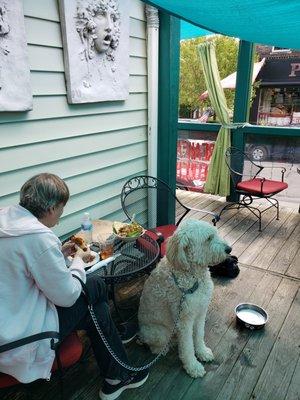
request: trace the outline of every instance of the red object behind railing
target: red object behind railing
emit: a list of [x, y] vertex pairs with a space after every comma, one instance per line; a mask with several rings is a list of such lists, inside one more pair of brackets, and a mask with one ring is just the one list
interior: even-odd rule
[[186, 187], [190, 190], [202, 191], [207, 177], [209, 162], [211, 158], [215, 142], [211, 141], [197, 140], [188, 140], [180, 139], [177, 143], [177, 162], [176, 177], [177, 183]]

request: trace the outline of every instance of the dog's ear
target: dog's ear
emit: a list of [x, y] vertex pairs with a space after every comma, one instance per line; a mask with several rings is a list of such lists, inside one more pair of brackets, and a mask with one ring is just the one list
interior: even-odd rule
[[167, 259], [173, 268], [180, 270], [189, 270], [190, 266], [187, 257], [187, 251], [189, 243], [188, 237], [185, 235], [181, 235], [176, 232], [169, 239], [167, 245], [166, 255]]

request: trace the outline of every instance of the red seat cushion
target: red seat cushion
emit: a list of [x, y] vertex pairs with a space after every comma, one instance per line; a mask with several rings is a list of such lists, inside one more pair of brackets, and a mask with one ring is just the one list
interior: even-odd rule
[[[163, 257], [166, 253], [166, 249], [167, 239], [171, 236], [172, 236], [175, 231], [177, 228], [177, 226], [172, 224], [169, 225], [159, 226], [154, 229], [159, 232], [163, 235], [164, 239], [164, 241], [161, 245], [161, 256]], [[157, 237], [154, 232], [148, 231], [147, 230], [147, 234], [155, 240], [157, 239]]]
[[[60, 348], [60, 358], [63, 369], [69, 367], [77, 362], [80, 358], [83, 350], [83, 346], [76, 332], [71, 333], [63, 342]], [[11, 376], [0, 372], [0, 388], [7, 388], [16, 385], [20, 383], [18, 380]], [[52, 372], [56, 371], [58, 368], [56, 359], [52, 367]]]
[[[79, 360], [81, 356], [83, 351], [83, 347], [82, 343], [79, 338], [77, 332], [74, 332], [65, 338], [61, 345], [59, 353], [60, 357], [60, 360], [63, 368], [65, 368], [69, 367], [74, 364]], [[55, 360], [52, 367], [52, 372], [56, 371], [58, 369], [57, 362], [56, 360]]]
[[17, 380], [13, 377], [9, 375], [2, 373], [0, 373], [0, 389], [2, 388], [6, 388], [19, 384], [19, 381]]
[[288, 184], [284, 182], [278, 181], [269, 180], [265, 179], [262, 186], [262, 192], [261, 189], [261, 179], [257, 178], [251, 180], [239, 182], [237, 185], [237, 189], [242, 191], [252, 193], [250, 194], [264, 195], [268, 195], [274, 193], [278, 193], [288, 187]]

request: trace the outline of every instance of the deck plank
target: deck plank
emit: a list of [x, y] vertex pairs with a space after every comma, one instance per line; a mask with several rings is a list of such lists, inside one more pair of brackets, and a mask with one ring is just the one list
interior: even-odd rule
[[272, 349], [267, 361], [251, 396], [257, 400], [265, 400], [284, 399], [286, 395], [297, 364], [300, 352], [299, 342], [300, 322], [299, 318], [300, 312], [300, 289], [298, 293], [277, 338], [276, 342]]
[[[281, 217], [282, 221], [285, 220], [275, 233], [273, 237], [270, 237], [269, 243], [270, 245], [265, 246], [264, 250], [252, 263], [253, 266], [262, 267], [266, 269], [271, 268], [271, 263], [274, 258], [279, 251], [284, 251], [284, 243], [291, 234], [297, 225], [299, 223], [300, 219], [298, 215], [293, 213], [282, 213]], [[285, 214], [287, 216], [285, 219]]]
[[299, 222], [294, 230], [287, 239], [286, 241], [279, 246], [282, 251], [278, 252], [275, 257], [272, 261], [272, 265], [271, 267], [272, 271], [284, 274], [288, 269], [300, 247], [300, 224]]
[[[216, 196], [208, 196], [204, 198], [204, 200], [191, 203], [187, 204], [192, 208], [193, 208], [201, 210], [207, 210], [211, 211], [218, 207], [218, 202], [219, 201], [214, 198]], [[186, 219], [194, 218], [198, 219], [202, 219], [207, 214], [199, 212], [198, 212], [194, 210], [191, 210], [185, 218]], [[211, 216], [210, 219], [211, 221]]]
[[203, 197], [200, 198], [193, 193], [189, 192], [180, 193], [183, 191], [178, 191], [177, 190], [176, 195], [180, 201], [188, 205], [195, 204], [205, 201], [206, 199], [207, 198]]
[[250, 212], [245, 209], [240, 209], [242, 210], [234, 210], [236, 211], [234, 215], [225, 224], [219, 228], [218, 227], [219, 234], [223, 237], [233, 232], [240, 231], [242, 230], [243, 233], [245, 233], [247, 229], [253, 225], [256, 221], [255, 217], [248, 213]]
[[300, 279], [300, 249], [299, 249], [286, 273], [287, 276], [295, 277], [299, 279]]
[[290, 385], [285, 398], [284, 400], [299, 400], [300, 398], [300, 356], [299, 356], [297, 365], [296, 366]]
[[[209, 197], [201, 197], [199, 200], [199, 196], [193, 196], [189, 195], [189, 197], [185, 198], [181, 195], [181, 197], [178, 197], [182, 203], [187, 205], [187, 206], [201, 209], [205, 209], [211, 202], [216, 201]], [[177, 202], [176, 207], [176, 220], [182, 213], [182, 208]], [[192, 215], [192, 210], [191, 212], [187, 215]]]
[[[249, 246], [253, 243], [255, 239], [264, 235], [263, 231], [261, 232], [258, 231], [258, 224], [253, 224], [243, 235], [239, 237], [237, 241], [233, 244], [233, 251], [232, 253], [239, 257], [244, 253], [247, 254]], [[263, 223], [265, 227], [272, 223], [272, 222], [275, 218], [275, 216], [273, 210], [267, 210], [264, 215]]]
[[[214, 209], [218, 206], [218, 202], [211, 199], [212, 200], [207, 200], [207, 201], [200, 204], [195, 205], [194, 208], [197, 210], [191, 210], [184, 218], [184, 220], [191, 219], [196, 219], [200, 220], [204, 218], [206, 216], [208, 216], [209, 222], [211, 223], [213, 216], [211, 215], [207, 215], [205, 211], [214, 211]], [[201, 212], [202, 209], [205, 212]]]
[[[184, 395], [184, 398], [196, 398], [197, 392], [202, 394], [201, 400], [215, 400], [218, 395], [236, 362], [240, 356], [246, 344], [253, 334], [254, 333], [246, 329], [242, 330], [237, 327], [235, 321], [232, 321], [226, 333], [222, 338], [215, 351], [215, 362], [216, 366], [212, 363], [210, 372], [201, 380], [195, 380]], [[259, 283], [249, 298], [244, 300], [255, 303], [264, 307], [267, 307], [275, 292], [281, 280], [281, 278], [269, 275], [270, 274], [263, 274], [259, 277], [261, 278]], [[242, 362], [246, 363], [246, 358], [244, 357]]]
[[[223, 215], [222, 215], [221, 219], [217, 222], [216, 227], [218, 230], [227, 223], [236, 215], [237, 211], [238, 210], [230, 210]], [[224, 203], [222, 203], [218, 205], [218, 207], [213, 211], [218, 214], [224, 206]], [[208, 222], [211, 222], [211, 217], [209, 216], [205, 216], [201, 218], [201, 219]]]
[[[253, 332], [249, 334], [249, 339], [240, 354], [225, 383], [216, 400], [220, 400], [224, 399], [233, 400], [237, 399], [241, 400], [245, 400], [249, 399], [276, 339], [295, 296], [299, 286], [297, 283], [283, 279], [271, 300], [269, 304], [265, 304], [260, 303], [267, 311], [269, 315], [269, 320], [264, 330]], [[256, 297], [253, 302], [257, 303]]]
[[232, 247], [234, 246], [234, 243], [238, 241], [252, 226], [256, 226], [257, 228], [257, 221], [252, 217], [247, 217], [243, 218], [243, 216], [241, 212], [239, 212], [239, 220], [238, 218], [235, 224], [236, 225], [231, 226], [232, 229], [227, 229], [227, 231], [221, 231], [220, 233], [223, 238], [229, 242]]
[[251, 265], [257, 259], [260, 268], [266, 269], [263, 263], [259, 263], [259, 259], [261, 252], [263, 252], [276, 232], [280, 229], [284, 222], [288, 218], [289, 212], [283, 212], [280, 220], [275, 220], [277, 219], [272, 220], [272, 224], [268, 224], [263, 230], [259, 236], [255, 239], [247, 249], [247, 251], [242, 254], [239, 259], [242, 263]]
[[[238, 278], [233, 281], [220, 280], [216, 280], [215, 289], [212, 302], [209, 308], [205, 330], [205, 335], [208, 346], [214, 350], [228, 329], [235, 319], [233, 311], [235, 306], [242, 301], [249, 298], [259, 283], [263, 274], [259, 274], [255, 271], [242, 268], [242, 271]], [[152, 388], [150, 392], [147, 391], [149, 398], [158, 400], [163, 399], [167, 396], [171, 399], [180, 399], [194, 380], [185, 373], [179, 360], [177, 352], [175, 352], [176, 360], [176, 364], [171, 368], [163, 379], [163, 385], [159, 385]], [[207, 364], [205, 369], [215, 368], [214, 364]], [[141, 388], [141, 398], [145, 398], [143, 390]]]

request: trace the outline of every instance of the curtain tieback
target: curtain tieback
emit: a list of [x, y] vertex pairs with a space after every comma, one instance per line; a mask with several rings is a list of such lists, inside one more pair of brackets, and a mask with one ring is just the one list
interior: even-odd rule
[[237, 123], [232, 123], [226, 124], [222, 124], [222, 128], [233, 129], [243, 128], [247, 126], [251, 126], [252, 125], [246, 122], [239, 122]]

